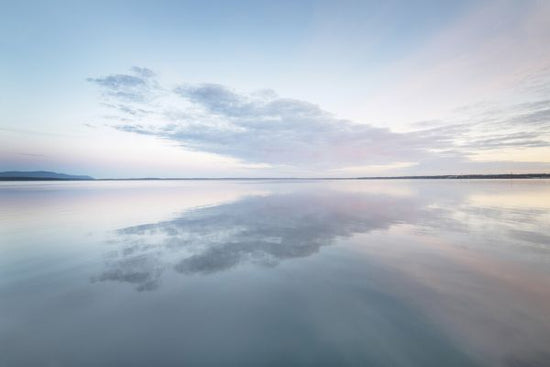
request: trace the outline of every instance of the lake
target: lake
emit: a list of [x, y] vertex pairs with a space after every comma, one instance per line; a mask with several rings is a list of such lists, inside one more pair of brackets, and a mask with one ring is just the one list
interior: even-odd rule
[[87, 182], [0, 182], [0, 366], [463, 366], [550, 366], [550, 180], [319, 180], [244, 180], [240, 181], [109, 181]]

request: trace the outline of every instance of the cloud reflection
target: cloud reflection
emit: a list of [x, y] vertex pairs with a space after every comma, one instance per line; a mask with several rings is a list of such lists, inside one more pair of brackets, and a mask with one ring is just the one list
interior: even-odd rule
[[316, 253], [323, 247], [355, 234], [387, 229], [396, 224], [412, 224], [416, 232], [452, 239], [479, 238], [475, 241], [457, 240], [463, 246], [501, 252], [510, 251], [517, 257], [531, 257], [548, 251], [548, 237], [542, 229], [546, 220], [545, 211], [530, 206], [505, 208], [496, 206], [491, 202], [484, 203], [479, 197], [472, 202], [467, 191], [443, 189], [435, 184], [428, 192], [421, 191], [409, 196], [399, 196], [368, 192], [330, 190], [298, 191], [258, 196], [249, 196], [232, 202], [185, 211], [174, 219], [117, 229], [113, 241], [116, 248], [107, 258], [106, 268], [94, 281], [118, 281], [133, 284], [139, 290], [151, 290], [157, 288], [167, 268], [184, 275], [210, 274], [228, 270], [243, 264], [272, 267], [286, 260], [306, 257]]
[[207, 274], [228, 270], [242, 263], [251, 263], [263, 266], [274, 266], [285, 260], [309, 256], [319, 251], [321, 247], [330, 245], [338, 238], [348, 237], [354, 234], [389, 228], [392, 224], [415, 221], [423, 209], [418, 201], [390, 196], [331, 191], [312, 193], [301, 192], [247, 197], [238, 201], [189, 211], [172, 220], [129, 227], [118, 230], [116, 242], [123, 246], [113, 253], [107, 264], [107, 269], [96, 279], [120, 281], [135, 284], [138, 290], [148, 290], [156, 288], [165, 269], [170, 268], [181, 274]]

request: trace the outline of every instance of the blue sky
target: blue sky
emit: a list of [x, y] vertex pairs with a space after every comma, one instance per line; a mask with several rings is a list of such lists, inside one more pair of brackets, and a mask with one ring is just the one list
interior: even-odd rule
[[177, 177], [270, 176], [346, 176], [369, 175], [518, 172], [550, 172], [550, 17], [550, 3], [543, 1], [98, 1], [23, 1], [2, 3], [0, 27], [0, 170], [51, 170], [105, 177], [165, 176]]

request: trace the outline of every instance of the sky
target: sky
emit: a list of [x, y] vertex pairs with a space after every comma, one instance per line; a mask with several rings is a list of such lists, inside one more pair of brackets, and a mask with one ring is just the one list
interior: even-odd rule
[[363, 176], [550, 172], [550, 2], [545, 0], [459, 1], [396, 0], [382, 1], [260, 1], [12, 1], [0, 0], [0, 170], [46, 170], [106, 178], [147, 177], [352, 177]]

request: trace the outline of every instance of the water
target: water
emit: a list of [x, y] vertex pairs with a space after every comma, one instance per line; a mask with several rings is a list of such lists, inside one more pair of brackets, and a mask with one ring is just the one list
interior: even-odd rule
[[0, 183], [0, 366], [550, 366], [550, 180], [490, 180], [484, 181], [420, 180], [414, 181], [248, 181], [72, 182]]

